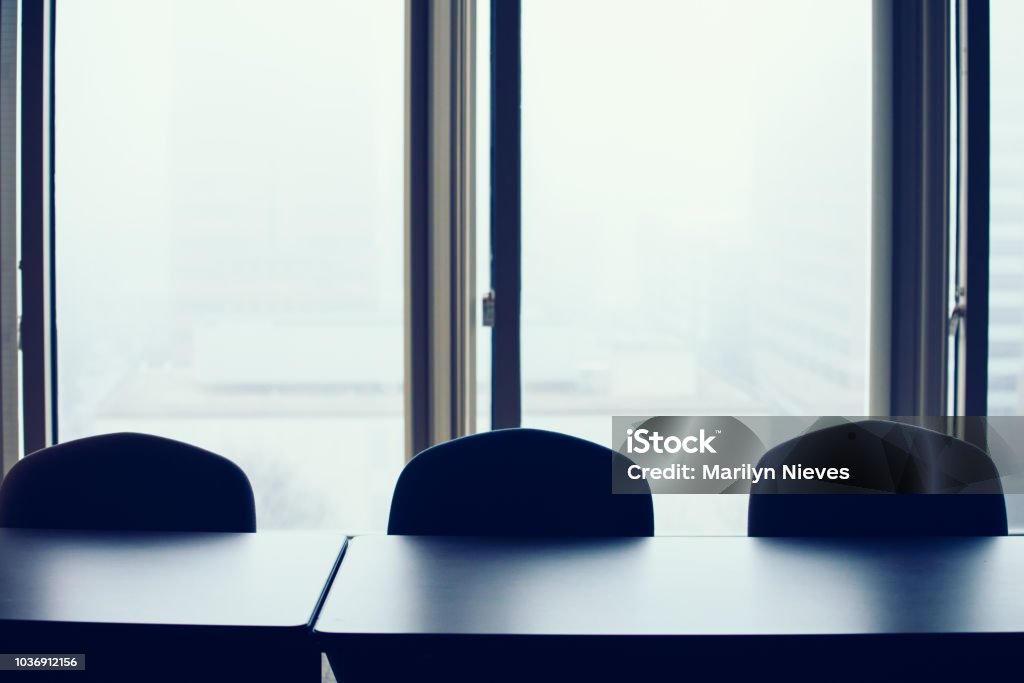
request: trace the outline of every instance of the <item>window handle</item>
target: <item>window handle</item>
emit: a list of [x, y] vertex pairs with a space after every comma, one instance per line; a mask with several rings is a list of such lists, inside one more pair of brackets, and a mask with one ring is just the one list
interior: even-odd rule
[[967, 311], [966, 304], [965, 288], [961, 286], [957, 288], [955, 302], [948, 321], [948, 336], [954, 336], [958, 333], [961, 322], [966, 316]]
[[495, 294], [493, 290], [489, 290], [484, 296], [482, 300], [482, 325], [486, 327], [493, 327], [495, 323]]

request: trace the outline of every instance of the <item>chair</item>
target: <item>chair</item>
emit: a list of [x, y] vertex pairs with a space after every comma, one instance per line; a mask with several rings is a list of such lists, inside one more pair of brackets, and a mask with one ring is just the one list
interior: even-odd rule
[[73, 440], [37, 451], [18, 462], [0, 484], [0, 527], [110, 530], [255, 532], [256, 528], [254, 497], [249, 481], [240, 468], [226, 458], [188, 444], [156, 436], [132, 433], [118, 433]]
[[[964, 441], [917, 426], [878, 420], [869, 420], [820, 428], [774, 447], [763, 456], [757, 466], [775, 468], [777, 479], [764, 479], [752, 486], [748, 512], [748, 532], [750, 536], [990, 536], [1007, 534], [1006, 508], [998, 471], [986, 452]], [[782, 465], [799, 465], [813, 467], [849, 467], [850, 477], [845, 482], [782, 478]]]
[[653, 509], [649, 486], [642, 481], [634, 493], [612, 494], [613, 460], [625, 457], [603, 446], [567, 435], [540, 430], [519, 428], [491, 431], [459, 438], [422, 451], [407, 464], [398, 479], [392, 500], [388, 533], [398, 535], [617, 537], [653, 535]]

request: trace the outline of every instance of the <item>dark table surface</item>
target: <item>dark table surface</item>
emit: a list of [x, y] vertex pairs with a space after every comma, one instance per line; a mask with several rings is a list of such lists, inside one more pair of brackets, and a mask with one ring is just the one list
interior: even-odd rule
[[943, 634], [964, 633], [1012, 634], [1024, 632], [1024, 538], [912, 539], [859, 539], [657, 538], [579, 541], [366, 536], [351, 540], [315, 628], [322, 642], [341, 644], [347, 636], [397, 635], [402, 637], [455, 635], [526, 636], [743, 636]]
[[0, 627], [13, 621], [178, 626], [305, 628], [310, 624], [321, 595], [345, 543], [345, 536], [338, 532], [310, 531], [266, 531], [253, 534], [235, 533], [132, 533], [70, 532], [0, 529]]

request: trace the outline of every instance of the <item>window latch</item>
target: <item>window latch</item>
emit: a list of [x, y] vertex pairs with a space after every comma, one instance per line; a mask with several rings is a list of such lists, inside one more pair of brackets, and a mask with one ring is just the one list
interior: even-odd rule
[[495, 295], [493, 290], [489, 290], [484, 296], [482, 300], [482, 325], [486, 327], [493, 327], [495, 323]]
[[963, 286], [959, 286], [956, 291], [955, 303], [950, 315], [948, 323], [948, 335], [954, 337], [958, 334], [961, 322], [966, 316], [966, 304], [965, 289]]

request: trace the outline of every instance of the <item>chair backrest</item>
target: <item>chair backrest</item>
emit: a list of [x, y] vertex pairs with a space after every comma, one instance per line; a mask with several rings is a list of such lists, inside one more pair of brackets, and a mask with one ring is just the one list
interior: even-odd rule
[[406, 465], [397, 482], [390, 511], [388, 534], [407, 535], [550, 536], [580, 537], [653, 536], [653, 507], [649, 488], [644, 481], [635, 493], [612, 493], [613, 459], [624, 457], [609, 448], [571, 436], [541, 430], [520, 428], [490, 431], [449, 441], [421, 452]]
[[[763, 479], [752, 486], [748, 514], [748, 533], [752, 536], [925, 536], [1006, 535], [1007, 529], [1006, 507], [998, 472], [987, 452], [954, 437], [912, 425], [870, 419], [815, 430], [770, 449], [757, 465], [776, 469], [778, 479]], [[816, 479], [781, 479], [783, 465], [795, 466], [849, 468], [849, 480], [823, 482]]]
[[256, 530], [254, 496], [247, 477], [238, 466], [223, 457], [188, 444], [156, 436], [132, 433], [115, 433], [70, 441], [29, 454], [14, 466], [0, 484], [0, 527], [112, 530], [209, 531], [252, 532]]

